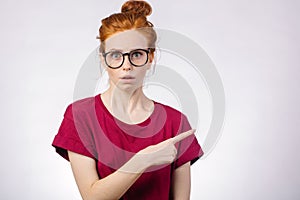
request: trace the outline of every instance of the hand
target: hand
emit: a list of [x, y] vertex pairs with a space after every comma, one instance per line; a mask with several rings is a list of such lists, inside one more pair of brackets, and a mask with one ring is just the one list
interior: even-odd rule
[[176, 157], [177, 153], [177, 148], [176, 150], [175, 144], [180, 141], [191, 135], [195, 132], [195, 128], [190, 130], [182, 133], [174, 137], [170, 138], [155, 145], [151, 145], [141, 150], [136, 154], [141, 157], [143, 161], [146, 165], [146, 168], [151, 166], [165, 164], [172, 163]]

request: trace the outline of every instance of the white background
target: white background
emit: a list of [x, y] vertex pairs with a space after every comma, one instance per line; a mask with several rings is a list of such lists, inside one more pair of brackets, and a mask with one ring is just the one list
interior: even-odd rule
[[[174, 30], [183, 34], [197, 42], [207, 53], [215, 64], [224, 84], [226, 99], [226, 120], [221, 137], [212, 153], [207, 157], [198, 161], [192, 168], [192, 190], [191, 199], [217, 200], [222, 199], [249, 199], [295, 200], [300, 198], [300, 157], [299, 153], [300, 139], [299, 135], [300, 111], [299, 102], [300, 98], [299, 39], [300, 32], [299, 21], [300, 2], [296, 0], [225, 0], [185, 1], [150, 1], [154, 10], [149, 19], [157, 27]], [[101, 19], [114, 12], [118, 12], [123, 1], [86, 0], [44, 1], [30, 0], [26, 1], [2, 0], [0, 8], [0, 41], [1, 69], [0, 73], [1, 93], [1, 179], [1, 199], [81, 199], [68, 162], [57, 155], [51, 145], [53, 139], [61, 122], [66, 105], [72, 102], [75, 81], [81, 66], [89, 54], [98, 44], [96, 38]]]

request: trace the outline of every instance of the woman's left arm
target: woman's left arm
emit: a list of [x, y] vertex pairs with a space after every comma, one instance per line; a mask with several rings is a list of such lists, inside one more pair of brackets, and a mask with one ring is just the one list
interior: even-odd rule
[[191, 176], [190, 178], [190, 162], [188, 162], [179, 167], [174, 171], [173, 177], [172, 188], [174, 200], [189, 200], [190, 198]]

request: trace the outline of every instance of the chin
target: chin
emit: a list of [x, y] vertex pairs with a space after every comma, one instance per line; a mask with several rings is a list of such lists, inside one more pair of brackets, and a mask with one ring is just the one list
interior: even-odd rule
[[116, 87], [117, 88], [122, 91], [131, 92], [132, 92], [139, 88], [140, 86], [129, 84], [123, 84], [121, 85], [120, 83], [119, 85], [115, 85]]
[[143, 86], [143, 82], [126, 83], [123, 83], [118, 81], [114, 82], [116, 81], [109, 81], [110, 85], [110, 87], [112, 86], [119, 89], [120, 90], [129, 91], [133, 91]]

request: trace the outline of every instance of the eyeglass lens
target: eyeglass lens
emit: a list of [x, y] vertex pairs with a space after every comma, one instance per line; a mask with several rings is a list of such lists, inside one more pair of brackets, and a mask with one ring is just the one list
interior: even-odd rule
[[128, 53], [123, 53], [119, 51], [116, 51], [108, 52], [105, 58], [106, 60], [107, 65], [108, 65], [113, 68], [117, 68], [121, 66], [123, 64], [124, 60], [124, 56], [127, 54], [131, 63], [132, 64], [136, 66], [141, 66], [145, 65], [148, 60], [148, 53], [146, 50], [138, 49], [136, 50], [134, 50]]

